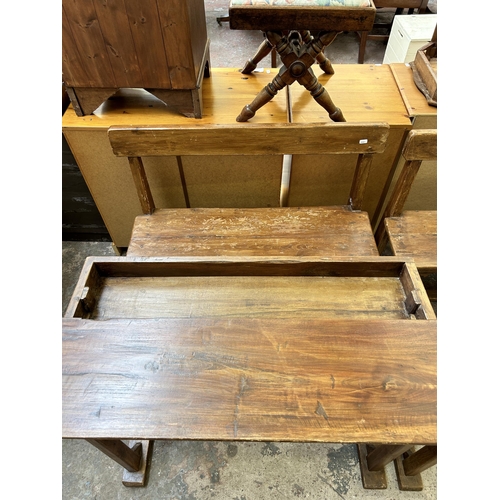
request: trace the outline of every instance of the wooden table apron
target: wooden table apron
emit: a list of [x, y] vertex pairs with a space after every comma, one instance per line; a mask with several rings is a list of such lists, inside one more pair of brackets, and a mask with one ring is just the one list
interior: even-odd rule
[[[159, 100], [142, 90], [121, 90], [90, 116], [78, 117], [70, 105], [63, 117], [63, 132], [116, 247], [127, 247], [134, 219], [141, 211], [126, 158], [117, 158], [113, 155], [107, 136], [107, 129], [112, 125], [234, 123], [237, 115], [273, 77], [278, 70], [274, 69], [243, 76], [237, 69], [215, 68], [203, 87], [204, 116], [200, 119], [187, 118], [170, 110]], [[335, 75], [323, 75], [315, 65], [313, 70], [349, 122], [385, 121], [392, 127], [386, 150], [374, 160], [364, 208], [374, 218], [378, 202], [392, 168], [397, 159], [406, 131], [413, 127], [389, 65], [334, 65]], [[225, 157], [182, 158], [190, 207], [214, 206], [251, 207], [279, 206], [282, 168], [282, 157]], [[293, 160], [289, 206], [328, 204], [345, 203], [344, 182], [354, 170], [355, 158], [346, 157], [330, 168], [328, 158], [295, 156]], [[148, 159], [146, 165], [154, 197], [160, 207], [186, 207], [182, 183], [175, 158]], [[293, 122], [330, 122], [326, 113], [302, 87], [293, 84], [290, 89], [291, 114]], [[284, 89], [247, 123], [283, 123], [289, 121], [286, 89]], [[342, 173], [333, 185], [332, 172]]]

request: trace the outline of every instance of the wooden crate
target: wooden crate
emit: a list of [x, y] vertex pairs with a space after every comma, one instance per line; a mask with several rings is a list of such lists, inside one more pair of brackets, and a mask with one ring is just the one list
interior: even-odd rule
[[105, 2], [86, 2], [82, 0], [63, 0], [62, 13], [63, 78], [74, 109], [78, 116], [89, 115], [120, 88], [144, 88], [181, 113], [187, 116], [201, 118], [203, 105], [201, 88], [204, 78], [210, 75], [209, 41], [207, 35], [204, 0], [109, 0]]

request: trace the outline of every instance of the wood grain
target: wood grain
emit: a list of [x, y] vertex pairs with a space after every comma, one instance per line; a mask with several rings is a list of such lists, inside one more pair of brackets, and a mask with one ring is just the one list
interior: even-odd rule
[[147, 317], [222, 317], [226, 316], [265, 317], [294, 317], [300, 316], [318, 318], [346, 317], [357, 318], [407, 318], [436, 319], [414, 263], [393, 257], [345, 257], [341, 258], [311, 257], [187, 257], [87, 258], [65, 316], [97, 319]]
[[430, 130], [422, 129], [424, 130], [412, 130], [409, 135], [402, 152], [403, 157], [410, 161], [417, 160], [423, 161], [424, 160], [435, 160], [437, 157], [437, 130], [434, 129]]
[[424, 274], [437, 271], [437, 211], [406, 211], [399, 217], [388, 217], [384, 221], [391, 247], [395, 256], [405, 257], [409, 257], [414, 259], [420, 272]]
[[[80, 57], [72, 57], [71, 61], [76, 64], [80, 63], [82, 67], [76, 71], [71, 69], [71, 73], [75, 78], [78, 74], [83, 77], [84, 81], [65, 82], [69, 87], [117, 87], [116, 82], [109, 58], [98, 18], [94, 7], [93, 2], [79, 2], [75, 0], [63, 0], [63, 24], [67, 22], [67, 26], [62, 32], [71, 33], [73, 44], [64, 50], [71, 50], [75, 47]], [[65, 42], [70, 38], [64, 37]]]
[[212, 154], [222, 155], [291, 154], [307, 154], [320, 153], [325, 154], [374, 153], [383, 151], [389, 131], [389, 125], [385, 123], [374, 123], [298, 124], [280, 123], [270, 127], [259, 124], [250, 124], [243, 128], [239, 124], [225, 125], [188, 124], [180, 126], [140, 126], [132, 127], [122, 126], [110, 127], [108, 135], [114, 154], [118, 156], [207, 155]]
[[105, 1], [95, 1], [94, 5], [108, 53], [110, 63], [114, 74], [117, 87], [141, 88], [145, 87], [132, 33], [126, 6], [129, 0], [107, 0]]
[[436, 426], [436, 323], [432, 321], [360, 321], [349, 319], [323, 320], [314, 319], [302, 320], [231, 318], [162, 320], [118, 320], [98, 321], [74, 319], [63, 320], [63, 438], [266, 440], [277, 441], [359, 442], [436, 444]]
[[133, 236], [130, 242], [127, 255], [131, 257], [137, 256], [244, 255], [311, 255], [328, 257], [353, 255], [362, 256], [376, 256], [378, 253], [368, 217], [365, 212], [353, 212], [348, 207], [264, 208], [240, 208], [157, 209], [154, 214], [147, 216], [138, 216], [134, 222]]

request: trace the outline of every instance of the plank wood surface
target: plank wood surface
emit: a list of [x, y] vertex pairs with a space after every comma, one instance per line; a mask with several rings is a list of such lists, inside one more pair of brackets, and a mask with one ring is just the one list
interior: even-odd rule
[[414, 259], [420, 272], [424, 274], [431, 272], [436, 272], [437, 266], [437, 211], [418, 211], [405, 211], [398, 217], [389, 217], [384, 219], [385, 228], [387, 232], [390, 245], [395, 255], [402, 257], [408, 257]]
[[99, 320], [117, 318], [263, 317], [297, 318], [301, 317], [330, 319], [334, 317], [408, 319], [414, 318], [431, 319], [435, 317], [416, 268], [412, 261], [383, 257], [330, 258], [320, 257], [187, 257], [87, 258], [67, 311], [64, 317], [79, 317]]
[[374, 153], [383, 152], [389, 131], [389, 124], [380, 122], [378, 123], [325, 123], [293, 124], [287, 123], [275, 124], [272, 128], [262, 124], [251, 124], [243, 129], [239, 124], [206, 125], [202, 124], [143, 126], [130, 127], [122, 126], [109, 127], [108, 136], [115, 155], [123, 156], [206, 155], [214, 154], [221, 155], [260, 155], [307, 154], [318, 153], [325, 154]]
[[398, 443], [436, 444], [436, 428], [436, 321], [381, 320], [368, 322], [349, 319], [322, 320], [316, 319], [299, 320], [237, 318], [193, 319], [118, 320], [99, 321], [76, 319], [63, 319], [63, 438], [76, 438], [245, 440]]
[[[236, 125], [110, 127], [108, 134], [113, 151], [118, 156], [128, 157], [145, 217], [137, 217], [128, 246], [132, 256], [193, 255], [339, 255], [376, 255], [372, 229], [367, 213], [360, 212], [374, 153], [383, 153], [390, 126], [385, 123], [340, 123], [335, 124], [277, 124], [272, 128], [258, 124], [243, 129]], [[171, 209], [153, 210], [156, 205], [152, 197], [145, 171], [138, 163], [141, 157], [199, 155], [305, 155], [313, 152], [328, 155], [359, 154], [349, 195], [341, 206], [297, 208], [256, 208]]]
[[312, 255], [329, 257], [353, 255], [353, 248], [358, 256], [374, 256], [378, 254], [368, 215], [364, 212], [355, 212], [345, 207], [333, 207], [256, 208], [238, 209], [225, 208], [159, 209], [152, 215], [139, 216], [135, 219], [132, 238], [128, 246], [127, 255], [131, 257], [169, 255], [167, 256], [214, 255]]

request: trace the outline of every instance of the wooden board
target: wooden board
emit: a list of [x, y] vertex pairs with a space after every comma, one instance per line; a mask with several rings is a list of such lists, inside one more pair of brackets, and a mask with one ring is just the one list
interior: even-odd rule
[[366, 212], [353, 212], [349, 207], [339, 207], [227, 209], [216, 208], [182, 209], [159, 209], [151, 215], [138, 216], [135, 221], [133, 235], [126, 254], [131, 257], [136, 256], [243, 255], [309, 255], [330, 257], [355, 255], [360, 256], [377, 256], [378, 252]]
[[188, 319], [120, 320], [97, 321], [77, 319], [63, 319], [63, 438], [187, 439], [347, 442], [436, 443], [436, 325], [434, 321], [376, 320], [370, 322], [346, 319], [214, 318], [192, 318]]
[[389, 217], [384, 220], [386, 226], [390, 244], [396, 256], [415, 259], [416, 265], [421, 273], [429, 273], [436, 272], [437, 266], [437, 211], [406, 211], [399, 217]]

